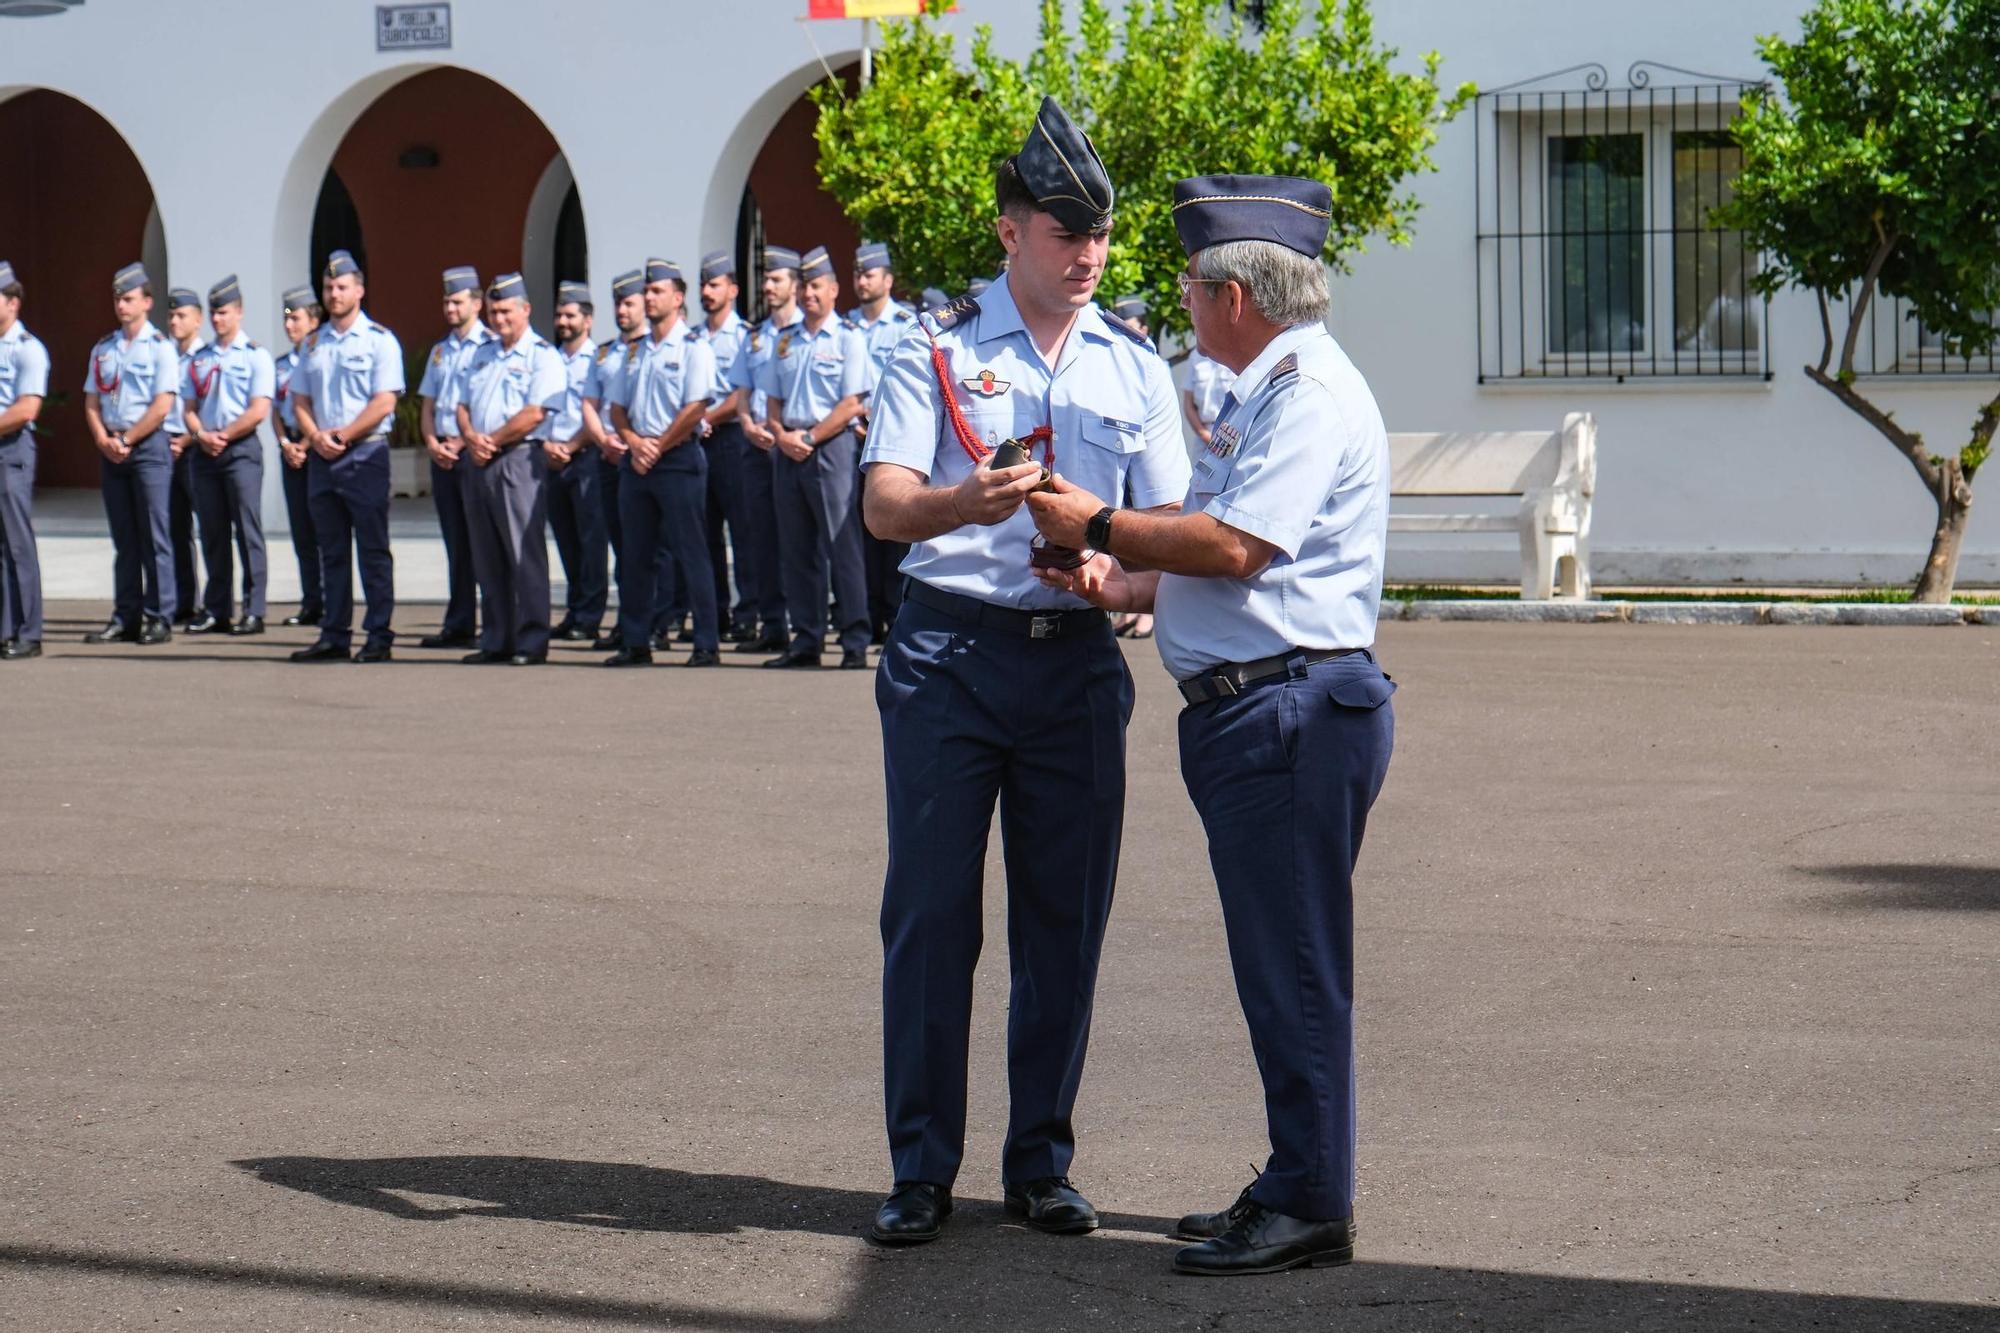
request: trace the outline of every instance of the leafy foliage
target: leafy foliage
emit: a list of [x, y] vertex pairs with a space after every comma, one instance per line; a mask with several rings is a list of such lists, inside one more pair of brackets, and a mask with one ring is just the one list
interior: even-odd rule
[[1144, 293], [1160, 326], [1186, 330], [1173, 280], [1184, 263], [1170, 214], [1170, 185], [1184, 176], [1220, 173], [1287, 174], [1321, 179], [1335, 191], [1334, 216], [1325, 258], [1338, 269], [1375, 232], [1404, 245], [1419, 205], [1404, 183], [1415, 172], [1435, 169], [1429, 155], [1439, 127], [1472, 101], [1472, 85], [1440, 93], [1436, 52], [1424, 56], [1421, 73], [1393, 70], [1396, 51], [1376, 46], [1368, 0], [1317, 0], [1308, 24], [1301, 0], [1269, 0], [1254, 32], [1225, 0], [1129, 0], [1120, 16], [1103, 0], [1079, 0], [1072, 27], [1063, 0], [1041, 0], [1041, 45], [1024, 64], [994, 54], [989, 28], [979, 28], [963, 67], [950, 37], [925, 18], [885, 25], [870, 87], [851, 96], [831, 82], [815, 88], [820, 177], [865, 235], [890, 242], [906, 285], [960, 290], [971, 277], [993, 274], [1003, 257], [992, 227], [994, 170], [1019, 147], [1043, 93], [1053, 94], [1094, 141], [1119, 194], [1104, 294]]

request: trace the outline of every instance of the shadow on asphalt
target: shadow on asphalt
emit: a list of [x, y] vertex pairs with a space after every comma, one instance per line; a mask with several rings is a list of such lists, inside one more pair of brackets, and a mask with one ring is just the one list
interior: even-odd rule
[[1806, 874], [1862, 886], [1847, 893], [1813, 898], [1815, 905], [1839, 909], [1896, 909], [1926, 911], [2000, 911], [2000, 868], [1957, 864], [1882, 863], [1800, 867]]

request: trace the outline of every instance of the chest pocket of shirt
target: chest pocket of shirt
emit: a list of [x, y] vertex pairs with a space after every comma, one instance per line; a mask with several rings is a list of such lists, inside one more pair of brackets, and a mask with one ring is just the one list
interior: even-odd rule
[[1059, 459], [1058, 470], [1075, 471], [1079, 483], [1115, 504], [1123, 503], [1128, 475], [1137, 457], [1145, 449], [1145, 437], [1136, 418], [1125, 418], [1086, 411], [1080, 414], [1079, 429], [1086, 447], [1074, 451], [1066, 464]]
[[[163, 389], [155, 385], [157, 368], [152, 357], [142, 356], [130, 360], [126, 365], [123, 373], [126, 381], [140, 398], [149, 403]], [[114, 359], [109, 370], [117, 374], [117, 365]]]
[[[1196, 454], [1193, 461], [1189, 495], [1193, 498], [1204, 501], [1225, 489], [1234, 465], [1234, 457], [1220, 457], [1205, 448]], [[1189, 505], [1190, 509], [1200, 508], [1198, 505]]]

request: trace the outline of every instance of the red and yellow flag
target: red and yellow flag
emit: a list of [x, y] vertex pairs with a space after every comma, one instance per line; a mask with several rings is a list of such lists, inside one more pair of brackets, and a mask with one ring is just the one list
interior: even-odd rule
[[926, 4], [925, 0], [809, 0], [809, 19], [864, 19], [914, 17], [927, 10], [932, 13], [956, 11], [956, 2]]

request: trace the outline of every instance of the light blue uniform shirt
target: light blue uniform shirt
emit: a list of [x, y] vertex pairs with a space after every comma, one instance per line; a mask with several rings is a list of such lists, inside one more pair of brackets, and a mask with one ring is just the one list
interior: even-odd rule
[[[474, 430], [487, 435], [498, 431], [515, 415], [529, 405], [539, 405], [551, 413], [560, 412], [569, 387], [560, 352], [530, 328], [508, 349], [497, 336], [478, 345], [460, 378], [459, 393]], [[547, 416], [525, 437], [535, 441], [549, 438]]]
[[758, 385], [768, 398], [783, 400], [783, 423], [790, 428], [809, 428], [827, 416], [844, 397], [866, 394], [871, 379], [866, 344], [861, 332], [830, 316], [814, 334], [803, 321], [780, 334], [771, 356], [758, 367]]
[[778, 342], [786, 332], [801, 326], [804, 317], [795, 308], [792, 320], [784, 325], [775, 324], [768, 316], [750, 333], [740, 354], [730, 369], [729, 386], [732, 390], [740, 388], [750, 389], [748, 409], [753, 420], [763, 422], [769, 413], [767, 397], [759, 382], [764, 365], [773, 357]]
[[6, 411], [24, 397], [38, 396], [46, 398], [48, 393], [50, 361], [46, 347], [17, 320], [4, 336], [0, 336], [0, 412]]
[[299, 429], [290, 391], [291, 381], [300, 359], [298, 348], [294, 348], [274, 360], [274, 405], [283, 427], [295, 432]]
[[186, 434], [185, 414], [186, 400], [183, 392], [191, 363], [207, 345], [198, 342], [192, 351], [182, 352], [176, 346], [177, 370], [174, 384], [175, 400], [170, 409], [164, 428], [170, 434], [178, 436]]
[[[1052, 372], [1031, 341], [1003, 276], [977, 299], [979, 309], [936, 335], [954, 380], [952, 388], [976, 436], [986, 448], [1052, 424], [1057, 472], [1113, 505], [1151, 508], [1179, 501], [1188, 489], [1189, 468], [1171, 375], [1151, 344], [1091, 305], [1079, 313]], [[939, 486], [956, 485], [975, 467], [949, 424], [938, 385], [929, 338], [917, 327], [900, 342], [875, 394], [863, 466], [886, 462], [912, 468]], [[1082, 600], [1041, 584], [1028, 565], [1033, 521], [1024, 506], [999, 526], [966, 525], [912, 546], [901, 572], [936, 587], [1005, 606], [1029, 609], [1080, 608]]]
[[621, 337], [597, 346], [583, 389], [583, 397], [598, 404], [601, 412], [605, 414], [605, 427], [609, 431], [608, 408], [612, 388], [621, 381], [624, 375], [630, 344]]
[[613, 382], [606, 402], [624, 406], [634, 433], [654, 438], [665, 433], [681, 410], [690, 402], [711, 400], [716, 388], [715, 362], [711, 348], [693, 336], [685, 319], [677, 321], [664, 337], [656, 339], [651, 333], [634, 345], [625, 372]]
[[268, 351], [251, 341], [241, 330], [231, 344], [210, 343], [192, 356], [182, 387], [184, 402], [192, 406], [205, 430], [221, 431], [241, 416], [256, 398], [271, 399], [275, 391], [275, 365]]
[[564, 368], [567, 387], [559, 410], [554, 410], [545, 426], [546, 438], [566, 445], [583, 432], [582, 405], [597, 349], [587, 341], [573, 354], [559, 347], [555, 348]]
[[916, 315], [909, 307], [892, 301], [885, 309], [882, 318], [869, 322], [858, 306], [846, 316], [848, 323], [863, 334], [870, 367], [866, 392], [873, 391], [902, 337], [909, 332], [915, 321]]
[[733, 367], [742, 356], [751, 332], [750, 325], [730, 308], [720, 329], [710, 330], [704, 321], [693, 326], [693, 335], [710, 348], [715, 363], [716, 383], [712, 401], [719, 402], [729, 396], [735, 387], [732, 380]]
[[[315, 332], [292, 379], [291, 396], [309, 399], [315, 419], [322, 430], [339, 431], [360, 414], [374, 395], [385, 392], [401, 394], [406, 388], [402, 351], [395, 335], [360, 312], [344, 335], [329, 322]], [[393, 416], [384, 420], [370, 439], [386, 437]]]
[[1221, 664], [1272, 657], [1290, 650], [1372, 647], [1382, 585], [1391, 480], [1388, 440], [1379, 409], [1363, 377], [1319, 322], [1280, 333], [1234, 381], [1209, 445], [1198, 454], [1183, 512], [1197, 511], [1279, 548], [1266, 568], [1246, 580], [1161, 575], [1156, 604], [1156, 636], [1164, 665], [1179, 680]]
[[136, 424], [160, 393], [177, 395], [180, 362], [175, 344], [155, 326], [146, 323], [135, 338], [126, 339], [121, 328], [94, 345], [83, 391], [99, 398], [99, 411], [106, 429], [116, 434]]
[[493, 339], [495, 335], [481, 322], [476, 322], [471, 336], [462, 336], [455, 330], [435, 345], [427, 361], [418, 394], [434, 399], [434, 433], [441, 437], [459, 435], [455, 410], [461, 398], [463, 377], [478, 347]]

